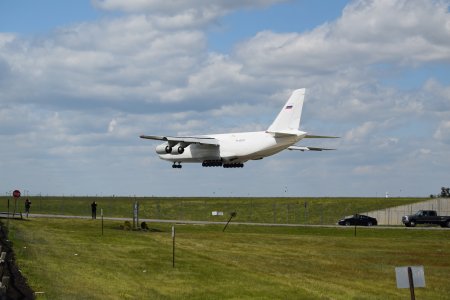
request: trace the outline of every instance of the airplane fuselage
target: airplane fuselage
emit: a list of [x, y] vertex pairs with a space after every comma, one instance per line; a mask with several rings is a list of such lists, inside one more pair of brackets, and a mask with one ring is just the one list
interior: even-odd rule
[[[242, 163], [249, 160], [257, 160], [275, 154], [300, 141], [307, 133], [299, 131], [297, 135], [277, 136], [275, 134], [262, 131], [258, 132], [246, 132], [208, 135], [203, 137], [213, 138], [219, 141], [220, 146], [214, 146], [198, 144], [191, 144], [184, 148], [184, 152], [180, 154], [175, 151], [168, 153], [163, 153], [157, 149], [164, 149], [168, 144], [167, 142], [159, 145], [155, 148], [161, 159], [173, 162], [193, 162], [216, 161], [221, 161], [225, 163]], [[172, 148], [177, 150], [177, 144]]]

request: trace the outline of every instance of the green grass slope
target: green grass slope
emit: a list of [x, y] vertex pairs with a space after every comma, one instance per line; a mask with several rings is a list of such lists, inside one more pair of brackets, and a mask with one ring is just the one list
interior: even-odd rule
[[118, 229], [121, 222], [105, 221], [105, 232], [101, 236], [101, 220], [30, 219], [29, 221], [10, 220], [10, 238], [13, 242], [19, 266], [35, 291], [44, 292], [39, 299], [405, 299], [409, 297], [409, 290], [396, 288], [394, 266], [424, 265], [427, 288], [415, 290], [417, 299], [450, 299], [450, 289], [450, 230], [424, 230], [359, 228], [355, 238], [353, 228], [291, 228], [246, 226], [230, 225], [225, 233], [220, 226], [176, 225], [176, 266], [172, 269], [172, 251], [171, 226], [166, 224], [151, 224], [155, 232], [122, 231]]

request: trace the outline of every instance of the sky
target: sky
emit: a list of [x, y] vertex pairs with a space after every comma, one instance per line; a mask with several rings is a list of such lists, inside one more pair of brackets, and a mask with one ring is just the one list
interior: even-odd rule
[[[58, 1], [0, 0], [0, 195], [8, 195], [16, 188], [29, 195], [218, 196], [235, 197], [284, 196], [288, 197], [321, 196], [424, 196], [439, 193], [441, 187], [450, 185], [450, 1], [408, 0], [303, 1], [263, 0], [220, 1], [198, 0], [126, 0]], [[312, 134], [341, 136], [335, 140], [304, 139], [297, 145], [336, 148], [336, 151], [316, 152], [285, 151], [259, 161], [250, 161], [241, 169], [204, 168], [199, 164], [184, 164], [183, 169], [172, 169], [171, 163], [160, 160], [153, 150], [159, 142], [139, 139], [139, 135], [191, 135], [264, 130], [270, 125], [293, 90], [306, 87], [306, 96], [300, 128]]]

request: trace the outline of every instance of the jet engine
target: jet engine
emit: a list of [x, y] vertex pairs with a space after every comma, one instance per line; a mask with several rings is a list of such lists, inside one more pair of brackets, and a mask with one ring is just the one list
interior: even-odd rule
[[171, 146], [167, 143], [163, 143], [165, 144], [161, 144], [156, 147], [156, 153], [159, 154], [171, 154], [176, 155], [184, 153], [184, 147], [178, 144], [174, 146]]
[[173, 151], [173, 147], [171, 147], [168, 143], [164, 143], [164, 144], [157, 145], [155, 150], [157, 154], [167, 154], [172, 152]]

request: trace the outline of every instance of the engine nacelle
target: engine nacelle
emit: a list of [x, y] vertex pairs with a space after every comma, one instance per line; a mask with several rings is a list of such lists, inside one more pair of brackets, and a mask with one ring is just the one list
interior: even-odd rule
[[178, 155], [184, 153], [184, 147], [178, 144], [174, 146], [171, 146], [167, 143], [163, 143], [165, 144], [161, 144], [156, 147], [156, 153], [159, 154], [167, 154]]
[[164, 143], [164, 144], [157, 145], [155, 150], [157, 154], [167, 154], [172, 152], [173, 151], [173, 147], [171, 147], [168, 143]]

